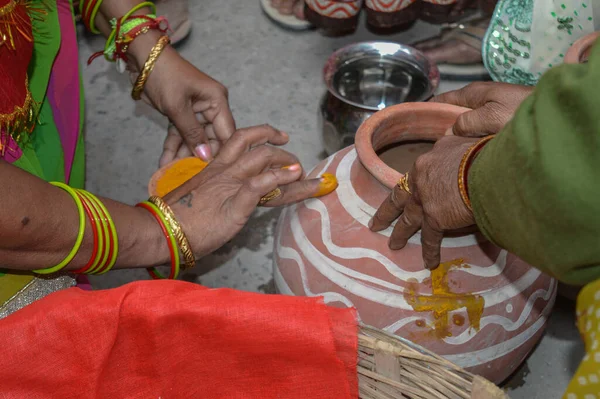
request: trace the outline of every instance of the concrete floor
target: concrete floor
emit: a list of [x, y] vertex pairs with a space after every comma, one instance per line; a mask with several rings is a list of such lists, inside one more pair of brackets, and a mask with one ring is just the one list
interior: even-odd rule
[[[191, 8], [194, 28], [191, 38], [180, 47], [181, 53], [200, 69], [226, 85], [230, 90], [231, 105], [238, 127], [269, 123], [289, 133], [292, 139], [287, 149], [297, 155], [308, 170], [321, 159], [321, 140], [317, 120], [318, 101], [324, 92], [321, 76], [322, 65], [333, 51], [347, 43], [377, 38], [362, 27], [352, 36], [341, 38], [326, 38], [315, 32], [294, 33], [285, 31], [274, 25], [262, 14], [257, 0], [194, 0]], [[84, 67], [87, 107], [87, 154], [88, 158], [87, 187], [92, 192], [131, 204], [147, 197], [146, 184], [156, 168], [167, 126], [166, 119], [144, 104], [135, 104], [129, 97], [130, 84], [124, 75], [119, 75], [111, 64], [98, 60], [88, 67]], [[218, 252], [202, 260], [201, 265], [184, 275], [183, 279], [212, 287], [231, 287], [249, 291], [272, 292], [272, 235], [279, 210], [258, 211], [241, 234]], [[559, 300], [545, 337], [523, 368], [506, 384], [511, 398], [559, 398], [583, 355], [583, 348], [574, 325], [573, 303]], [[95, 288], [109, 288], [147, 277], [145, 271], [115, 271], [106, 276], [93, 278]], [[387, 39], [406, 43], [435, 32], [435, 28], [420, 22], [411, 30]], [[104, 47], [100, 38], [81, 38], [81, 64], [85, 65], [90, 54]], [[445, 81], [439, 91], [449, 90], [460, 86]]]

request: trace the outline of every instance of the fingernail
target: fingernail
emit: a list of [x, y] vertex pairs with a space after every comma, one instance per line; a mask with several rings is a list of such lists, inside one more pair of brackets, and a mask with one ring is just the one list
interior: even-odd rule
[[319, 187], [317, 192], [313, 196], [313, 198], [321, 197], [330, 193], [334, 191], [338, 187], [338, 183], [337, 179], [333, 174], [326, 173], [321, 176]]
[[372, 229], [373, 228], [374, 220], [372, 219], [370, 219], [368, 225], [369, 229]]
[[197, 156], [206, 162], [209, 162], [212, 158], [212, 156], [210, 148], [211, 147], [206, 144], [201, 144], [196, 147], [196, 151], [195, 151]]
[[280, 169], [284, 169], [283, 170], [297, 171], [301, 169], [301, 165], [299, 164], [293, 164], [291, 165], [285, 166]]

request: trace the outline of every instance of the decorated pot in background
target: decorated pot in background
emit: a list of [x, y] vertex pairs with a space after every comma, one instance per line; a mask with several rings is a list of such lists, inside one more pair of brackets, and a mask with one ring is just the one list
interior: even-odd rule
[[366, 0], [365, 5], [367, 16], [367, 22], [369, 29], [379, 32], [380, 30], [392, 29], [396, 31], [409, 29], [419, 17], [421, 10], [421, 0]]
[[388, 106], [408, 101], [424, 101], [431, 97], [439, 84], [440, 78], [437, 66], [429, 61], [421, 52], [411, 47], [391, 42], [360, 42], [343, 47], [332, 54], [324, 66], [323, 73], [327, 91], [320, 104], [319, 122], [322, 127], [325, 152], [329, 155], [353, 143], [356, 132], [361, 124], [376, 112]]
[[564, 58], [564, 62], [568, 64], [572, 64], [583, 63], [587, 62], [590, 52], [597, 39], [600, 37], [600, 32], [594, 32], [577, 40], [569, 49], [566, 54]]
[[356, 30], [359, 20], [360, 12], [363, 5], [363, 0], [305, 0], [305, 5], [304, 12], [307, 20], [320, 29], [325, 35], [336, 36], [350, 34]]
[[[417, 140], [434, 141], [444, 135], [465, 109], [445, 104], [407, 103], [386, 108], [368, 119], [358, 131], [355, 146], [344, 149], [319, 164], [308, 176], [314, 177], [326, 172], [337, 175], [340, 186], [334, 193], [319, 199], [311, 199], [285, 208], [279, 220], [275, 239], [274, 260], [274, 277], [277, 289], [282, 294], [309, 296], [323, 296], [326, 304], [355, 307], [362, 322], [399, 335], [433, 351], [464, 368], [499, 383], [515, 371], [542, 336], [556, 296], [556, 281], [509, 253], [496, 247], [479, 234], [446, 236], [442, 245], [442, 265], [433, 272], [424, 269], [419, 234], [411, 238], [407, 246], [399, 251], [392, 251], [387, 247], [391, 229], [374, 234], [367, 228], [370, 219], [402, 175], [381, 160], [386, 159], [404, 161], [397, 169], [406, 171], [419, 154], [402, 150], [406, 146], [388, 147], [397, 143]], [[412, 149], [425, 144], [411, 143]], [[391, 147], [379, 156], [376, 152]]]

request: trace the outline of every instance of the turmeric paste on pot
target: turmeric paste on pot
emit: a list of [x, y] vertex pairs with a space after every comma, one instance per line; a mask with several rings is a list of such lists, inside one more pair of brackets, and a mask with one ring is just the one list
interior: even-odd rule
[[198, 157], [187, 157], [189, 158], [184, 158], [172, 164], [163, 173], [158, 179], [156, 183], [156, 194], [161, 197], [163, 197], [182, 185], [204, 169], [209, 164]]

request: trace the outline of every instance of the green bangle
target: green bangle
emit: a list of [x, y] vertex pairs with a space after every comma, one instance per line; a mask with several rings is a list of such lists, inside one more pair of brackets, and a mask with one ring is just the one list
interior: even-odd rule
[[90, 31], [95, 34], [100, 34], [101, 32], [96, 28], [95, 24], [95, 20], [97, 16], [100, 7], [102, 3], [102, 0], [98, 0], [100, 1], [97, 1], [94, 7], [90, 16], [89, 24], [90, 28]]
[[79, 215], [79, 229], [75, 244], [70, 252], [64, 260], [55, 266], [49, 268], [36, 270], [33, 272], [40, 274], [50, 274], [58, 272], [66, 266], [77, 254], [81, 246], [85, 234], [86, 218], [84, 209], [81, 201], [74, 189], [63, 183], [57, 182], [51, 182], [52, 185], [62, 189], [71, 195], [76, 204]]
[[[106, 60], [110, 62], [114, 62], [112, 56], [116, 50], [116, 41], [120, 38], [116, 38], [116, 19], [111, 21], [112, 30], [110, 35], [106, 42], [104, 52], [104, 56]], [[136, 18], [131, 20], [124, 23], [121, 27], [121, 33], [125, 34], [127, 33], [139, 25], [148, 21], [144, 18]], [[156, 19], [156, 14], [148, 14], [147, 17], [154, 19]]]
[[118, 237], [116, 229], [113, 221], [111, 216], [109, 212], [105, 206], [97, 197], [90, 193], [85, 192], [92, 201], [97, 203], [104, 212], [108, 220], [108, 224], [111, 234], [113, 238], [113, 251], [111, 259], [109, 264], [107, 268], [99, 274], [103, 274], [111, 270], [115, 264], [118, 254], [119, 247], [118, 244]]
[[[171, 227], [167, 222], [163, 214], [157, 206], [152, 203], [148, 201], [143, 201], [142, 203], [153, 209], [155, 213], [161, 220], [166, 229], [170, 232], [169, 237], [171, 244], [173, 248], [174, 258], [175, 268], [174, 266], [175, 271], [173, 274], [173, 279], [177, 279], [180, 269], [179, 249], [175, 240], [173, 231], [172, 231]], [[161, 279], [167, 279], [155, 268], [149, 268]]]
[[[102, 234], [100, 235], [102, 244], [102, 250], [101, 257], [98, 257], [90, 269], [85, 273], [90, 274], [94, 274], [98, 271], [100, 267], [106, 263], [109, 253], [108, 249], [110, 241], [109, 232], [106, 224], [102, 217], [102, 213], [99, 209], [97, 202], [92, 198], [90, 197], [90, 193], [84, 190], [78, 190], [78, 192], [85, 196], [88, 200], [90, 205], [95, 213], [97, 217], [97, 223], [100, 223], [102, 227]], [[106, 242], [104, 244], [104, 237], [106, 238]]]

